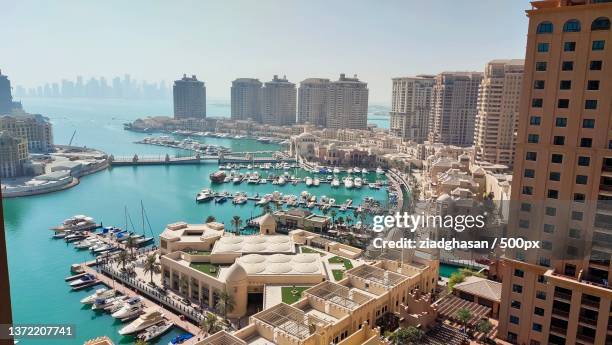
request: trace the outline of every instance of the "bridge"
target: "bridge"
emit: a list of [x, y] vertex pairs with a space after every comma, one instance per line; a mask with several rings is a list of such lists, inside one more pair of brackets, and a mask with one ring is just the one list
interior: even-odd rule
[[161, 156], [138, 156], [137, 154], [131, 156], [116, 157], [112, 155], [109, 158], [109, 164], [112, 166], [128, 166], [151, 165], [177, 165], [200, 164], [223, 164], [232, 163], [243, 164], [280, 163], [295, 163], [296, 160], [285, 155], [277, 155], [277, 157], [252, 157], [252, 153], [248, 153], [244, 156], [240, 156], [234, 155], [230, 156], [204, 155], [197, 154], [193, 156], [170, 157], [169, 155]]

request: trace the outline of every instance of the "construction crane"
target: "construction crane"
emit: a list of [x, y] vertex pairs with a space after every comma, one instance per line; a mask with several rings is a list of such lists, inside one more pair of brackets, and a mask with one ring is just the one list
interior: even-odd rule
[[72, 135], [68, 144], [68, 146], [72, 146], [71, 145], [76, 134], [76, 130], [75, 130]]

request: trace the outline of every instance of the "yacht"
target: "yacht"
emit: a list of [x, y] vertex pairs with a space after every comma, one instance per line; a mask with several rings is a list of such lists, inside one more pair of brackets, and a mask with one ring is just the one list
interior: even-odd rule
[[333, 174], [338, 174], [340, 173], [340, 169], [338, 167], [334, 167], [333, 170]]
[[239, 174], [237, 174], [232, 180], [233, 183], [236, 184], [240, 184], [242, 180], [242, 176]]
[[354, 181], [354, 187], [357, 188], [361, 188], [363, 184], [363, 182], [361, 178], [360, 177], [356, 177]]
[[352, 174], [353, 173], [353, 169], [351, 168], [350, 167], [347, 171], [348, 174]]
[[253, 172], [249, 177], [247, 181], [248, 184], [258, 184], [260, 180], [259, 174], [257, 172]]
[[95, 299], [93, 304], [92, 305], [91, 309], [94, 310], [101, 310], [106, 308], [116, 303], [124, 300], [125, 296], [113, 296], [115, 297], [103, 298], [99, 298]]
[[168, 345], [172, 345], [181, 344], [190, 339], [193, 338], [193, 335], [189, 333], [184, 333], [186, 334], [182, 334], [175, 337], [168, 343]]
[[306, 186], [311, 186], [313, 183], [313, 179], [310, 177], [306, 177], [305, 180]]
[[376, 183], [370, 183], [368, 184], [369, 188], [377, 190], [377, 189], [381, 189], [380, 188]]
[[347, 176], [347, 177], [344, 178], [344, 182], [345, 188], [349, 189], [353, 188], [354, 184], [353, 185], [353, 180], [352, 178]]
[[128, 299], [119, 310], [111, 314], [112, 317], [120, 319], [124, 319], [141, 313], [143, 309], [142, 299], [139, 297], [133, 297]]
[[96, 244], [100, 242], [99, 241], [95, 239], [92, 239], [88, 238], [86, 239], [85, 239], [75, 243], [75, 248], [78, 249], [87, 249]]
[[278, 185], [282, 185], [281, 186], [286, 184], [287, 181], [286, 181], [285, 177], [282, 176], [278, 178]]
[[114, 248], [111, 245], [107, 244], [102, 244], [101, 246], [94, 249], [93, 252], [95, 254], [100, 254], [108, 251]]
[[361, 171], [361, 169], [357, 167], [356, 167], [353, 169], [354, 173], [360, 173]]
[[136, 337], [139, 339], [147, 343], [163, 334], [173, 327], [173, 323], [169, 321], [164, 321], [156, 325], [151, 326], [147, 328], [141, 333]]
[[79, 301], [83, 304], [93, 304], [97, 298], [107, 298], [114, 297], [116, 293], [116, 291], [112, 289], [102, 288], [98, 289], [97, 289], [95, 293], [84, 298]]
[[239, 196], [235, 196], [232, 202], [234, 204], [243, 204], [247, 202], [247, 197], [246, 197], [242, 195], [237, 195]]
[[132, 334], [145, 329], [151, 326], [155, 325], [164, 321], [163, 314], [157, 310], [147, 312], [139, 317], [128, 325], [119, 330], [119, 335], [125, 335]]
[[85, 274], [80, 278], [70, 283], [70, 286], [74, 288], [74, 287], [78, 287], [95, 282], [96, 281], [96, 277], [94, 275], [90, 274]]
[[338, 178], [333, 178], [333, 180], [331, 182], [331, 187], [338, 187], [340, 186], [340, 182]]
[[62, 224], [58, 226], [51, 229], [56, 232], [73, 231], [92, 230], [98, 227], [98, 225], [93, 218], [83, 215], [76, 215], [63, 221]]
[[328, 205], [332, 206], [335, 205], [336, 201], [334, 198], [330, 198], [328, 202]]
[[220, 196], [215, 197], [215, 203], [225, 203], [227, 200], [227, 196], [223, 195], [218, 195]]
[[318, 178], [314, 178], [313, 181], [313, 185], [315, 186], [319, 186], [320, 184], [320, 179]]
[[333, 176], [332, 175], [328, 175], [326, 178], [327, 181], [329, 181], [333, 180]]
[[370, 172], [365, 168], [364, 167], [361, 171], [362, 174], [366, 174]]
[[376, 172], [376, 174], [384, 174], [384, 170], [380, 167], [377, 167]]
[[291, 167], [289, 163], [284, 163], [283, 166], [283, 170], [289, 170]]
[[214, 197], [214, 193], [209, 189], [205, 189], [201, 191], [196, 195], [196, 201], [199, 202], [209, 201], [213, 199]]

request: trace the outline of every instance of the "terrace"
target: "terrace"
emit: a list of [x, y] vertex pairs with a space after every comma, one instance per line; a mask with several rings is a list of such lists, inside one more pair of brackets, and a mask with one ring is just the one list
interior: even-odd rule
[[256, 322], [260, 322], [272, 327], [276, 331], [282, 332], [288, 336], [296, 338], [300, 341], [303, 341], [315, 333], [316, 329], [328, 326], [330, 322], [317, 317], [311, 314], [307, 314], [303, 311], [294, 307], [282, 303], [256, 314], [251, 317]]
[[352, 311], [371, 300], [372, 298], [356, 291], [352, 291], [347, 287], [327, 281], [325, 281], [305, 291], [304, 294], [309, 297], [318, 298], [349, 310]]
[[368, 283], [373, 283], [383, 287], [384, 289], [388, 290], [399, 285], [399, 284], [408, 279], [407, 277], [402, 275], [373, 266], [369, 265], [362, 265], [357, 267], [346, 272], [346, 274], [350, 277], [358, 279], [363, 280]]

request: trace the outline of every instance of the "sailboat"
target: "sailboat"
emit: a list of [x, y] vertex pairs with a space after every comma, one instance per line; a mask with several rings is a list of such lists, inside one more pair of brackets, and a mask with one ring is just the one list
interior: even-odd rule
[[135, 239], [135, 245], [139, 247], [145, 246], [148, 245], [154, 241], [154, 237], [146, 237], [145, 232], [145, 218], [152, 236], [153, 236], [153, 231], [145, 211], [144, 206], [142, 200], [141, 201], [141, 215], [142, 221], [143, 237]]

